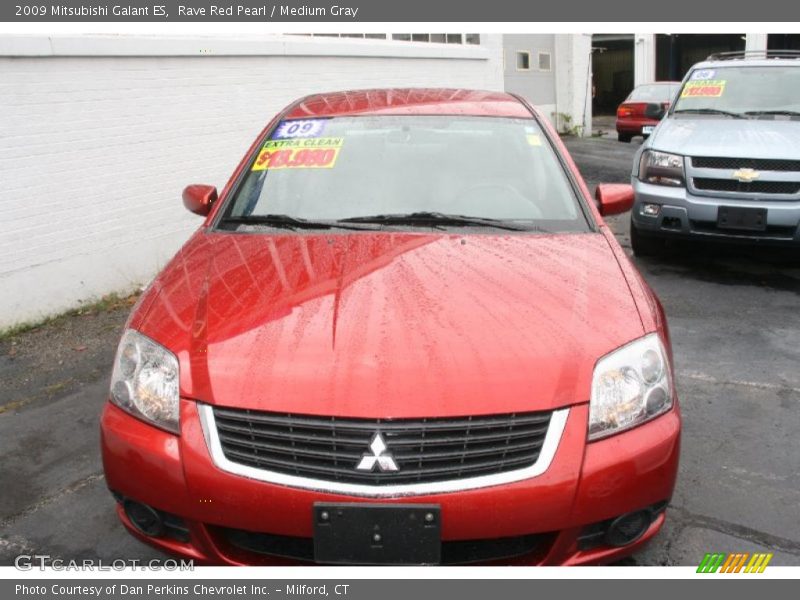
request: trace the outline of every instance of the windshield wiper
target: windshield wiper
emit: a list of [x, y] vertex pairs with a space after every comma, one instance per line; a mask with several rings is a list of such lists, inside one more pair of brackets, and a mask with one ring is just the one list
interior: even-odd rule
[[755, 111], [747, 111], [743, 114], [750, 116], [767, 116], [771, 115], [782, 116], [796, 116], [800, 117], [800, 111], [786, 110], [757, 110]]
[[335, 228], [357, 230], [362, 230], [366, 228], [361, 227], [341, 225], [337, 222], [318, 221], [314, 221], [284, 214], [265, 214], [263, 215], [255, 215], [223, 218], [220, 222], [221, 225], [231, 224], [236, 225], [262, 225], [293, 230], [298, 229], [328, 229]]
[[712, 108], [689, 108], [687, 109], [677, 109], [673, 111], [674, 114], [685, 113], [703, 114], [722, 115], [729, 116], [735, 118], [742, 119], [746, 117], [739, 113]]
[[513, 224], [503, 220], [454, 214], [448, 214], [436, 212], [414, 212], [412, 213], [382, 214], [345, 218], [337, 221], [341, 223], [373, 223], [387, 225], [426, 225], [441, 226], [445, 225], [489, 227], [517, 231], [531, 231], [531, 227]]

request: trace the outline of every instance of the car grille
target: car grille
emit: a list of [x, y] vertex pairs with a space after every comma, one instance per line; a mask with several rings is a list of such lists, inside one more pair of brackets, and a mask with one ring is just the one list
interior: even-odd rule
[[[362, 419], [285, 414], [215, 407], [213, 411], [222, 451], [229, 461], [268, 471], [320, 480], [369, 485], [393, 485], [448, 481], [507, 472], [529, 467], [537, 461], [550, 423], [551, 412], [535, 412], [451, 418], [403, 419]], [[378, 432], [381, 436], [396, 465], [397, 471], [383, 471], [376, 465], [374, 471], [356, 470], [363, 456], [374, 456], [370, 446]]]
[[720, 169], [731, 169], [735, 170], [743, 168], [749, 168], [764, 171], [800, 171], [800, 160], [763, 159], [749, 158], [705, 157], [692, 157], [692, 167], [697, 168]]
[[731, 179], [721, 179], [696, 177], [693, 179], [694, 187], [699, 190], [731, 192], [771, 194], [795, 194], [800, 192], [800, 182], [782, 181], [764, 181], [742, 182]]
[[[541, 533], [513, 537], [456, 541], [443, 541], [441, 545], [441, 565], [479, 563], [501, 560], [507, 560], [515, 557], [543, 553], [550, 547], [554, 538], [552, 534]], [[215, 531], [233, 547], [254, 554], [280, 557], [293, 560], [314, 562], [314, 543], [312, 538], [279, 535], [241, 530], [220, 528]]]

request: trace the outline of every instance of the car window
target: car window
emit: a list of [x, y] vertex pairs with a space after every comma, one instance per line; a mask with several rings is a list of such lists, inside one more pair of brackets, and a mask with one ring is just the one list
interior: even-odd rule
[[635, 88], [626, 101], [637, 102], [670, 102], [673, 98], [677, 90], [677, 86], [660, 84], [661, 85], [643, 85]]
[[283, 121], [258, 152], [244, 180], [223, 213], [223, 219], [235, 219], [240, 223], [266, 215], [282, 215], [304, 220], [328, 222], [379, 215], [396, 215], [428, 212], [516, 222], [551, 231], [588, 230], [589, 226], [562, 165], [535, 120], [456, 116], [363, 116]]
[[800, 113], [800, 67], [774, 66], [726, 66], [694, 70], [685, 83], [675, 104], [675, 111], [687, 110], [694, 111], [698, 110], [725, 111], [746, 116], [749, 112], [770, 111], [794, 111]]

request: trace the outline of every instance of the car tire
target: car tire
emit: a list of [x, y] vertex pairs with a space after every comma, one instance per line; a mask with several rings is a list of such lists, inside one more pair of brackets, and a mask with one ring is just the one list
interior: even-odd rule
[[665, 239], [656, 236], [644, 233], [635, 227], [631, 221], [630, 230], [630, 235], [631, 245], [634, 255], [639, 256], [657, 256], [663, 253], [665, 248]]
[[618, 132], [618, 141], [621, 142], [626, 143], [630, 143], [632, 139], [633, 136], [630, 134], [625, 134]]

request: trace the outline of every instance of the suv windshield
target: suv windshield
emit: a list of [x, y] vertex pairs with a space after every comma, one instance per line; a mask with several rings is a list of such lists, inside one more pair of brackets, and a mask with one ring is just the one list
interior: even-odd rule
[[257, 226], [295, 228], [341, 227], [351, 229], [394, 227], [476, 227], [539, 231], [586, 231], [590, 229], [563, 167], [535, 120], [460, 116], [365, 116], [283, 121], [257, 153], [241, 185], [217, 225], [228, 230]]
[[772, 115], [800, 116], [800, 65], [795, 67], [785, 66], [728, 66], [694, 70], [684, 85], [674, 107], [674, 113], [726, 114], [730, 116], [761, 117]]
[[669, 85], [671, 84], [650, 84], [640, 86], [634, 89], [626, 100], [626, 102], [632, 102], [663, 103], [670, 102], [676, 94], [679, 84]]

